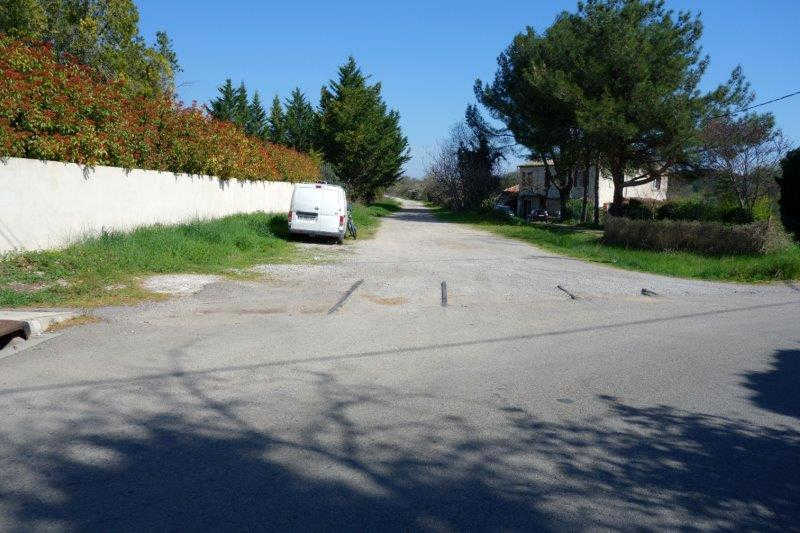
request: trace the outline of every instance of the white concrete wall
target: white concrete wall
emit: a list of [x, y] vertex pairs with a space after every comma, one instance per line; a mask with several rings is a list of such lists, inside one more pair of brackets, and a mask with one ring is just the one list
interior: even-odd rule
[[198, 218], [216, 218], [232, 214], [260, 211], [271, 212], [287, 212], [290, 205], [293, 184], [286, 182], [223, 180], [215, 177], [140, 170], [127, 171], [121, 168], [100, 166], [89, 169], [76, 164], [13, 158], [0, 161], [0, 252], [61, 247], [83, 237], [96, 234], [104, 230], [127, 230], [156, 223], [171, 224]]
[[[638, 186], [626, 187], [622, 190], [624, 198], [633, 198], [665, 201], [667, 197], [668, 180], [666, 176], [661, 178], [660, 182], [654, 181]], [[519, 165], [518, 170], [521, 187], [531, 187], [536, 194], [544, 194], [545, 171], [542, 165]], [[601, 207], [613, 202], [614, 185], [611, 175], [607, 170], [601, 169], [599, 184], [599, 203]], [[582, 198], [583, 194], [582, 177], [571, 192], [571, 198]], [[552, 206], [560, 205], [557, 201], [559, 197], [557, 189], [552, 185], [547, 193], [549, 200], [553, 200]], [[593, 200], [594, 167], [590, 167], [589, 198]], [[625, 177], [629, 179], [635, 177], [635, 173], [630, 173]]]
[[[664, 201], [667, 199], [668, 177], [664, 176], [659, 180], [655, 180], [642, 185], [625, 187], [623, 190], [623, 198], [631, 198]], [[601, 171], [599, 193], [599, 202], [600, 206], [612, 203], [614, 190], [613, 180], [610, 173], [606, 171]], [[636, 176], [632, 173], [626, 175], [626, 179], [630, 179]]]

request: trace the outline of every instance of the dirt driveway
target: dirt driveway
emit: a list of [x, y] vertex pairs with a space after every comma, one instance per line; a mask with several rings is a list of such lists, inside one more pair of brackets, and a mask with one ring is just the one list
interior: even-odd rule
[[[576, 260], [543, 251], [524, 243], [503, 239], [468, 226], [440, 222], [418, 202], [403, 200], [404, 210], [391, 218], [386, 219], [376, 239], [354, 243], [330, 254], [338, 259], [335, 263], [318, 267], [269, 265], [257, 268], [278, 288], [283, 283], [289, 288], [279, 297], [288, 312], [317, 301], [322, 309], [356, 281], [364, 280], [345, 307], [347, 313], [380, 313], [386, 307], [397, 307], [398, 311], [410, 313], [441, 305], [441, 282], [446, 281], [448, 306], [470, 308], [481, 315], [487, 312], [506, 314], [507, 310], [524, 313], [571, 299], [569, 293], [584, 302], [597, 302], [614, 306], [625, 302], [654, 304], [653, 297], [642, 296], [641, 289], [645, 288], [661, 296], [683, 300], [733, 299], [738, 302], [744, 296], [769, 297], [793, 296], [793, 290], [783, 285], [748, 286], [684, 280], [631, 272]], [[324, 254], [325, 245], [313, 246]]]
[[[404, 210], [387, 219], [374, 239], [336, 248], [311, 246], [336, 258], [332, 264], [263, 266], [259, 281], [214, 281], [195, 293], [162, 302], [99, 311], [106, 321], [74, 329], [0, 363], [0, 529], [210, 529], [487, 530], [681, 528], [791, 529], [800, 521], [800, 392], [800, 293], [786, 285], [752, 286], [686, 281], [624, 271], [565, 258], [464, 226], [438, 222], [420, 205], [406, 201]], [[643, 287], [660, 296], [642, 296]]]

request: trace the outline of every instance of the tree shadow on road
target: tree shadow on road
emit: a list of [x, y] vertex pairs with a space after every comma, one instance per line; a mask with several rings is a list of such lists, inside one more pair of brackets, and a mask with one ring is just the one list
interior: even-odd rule
[[438, 223], [448, 222], [438, 218], [430, 208], [404, 207], [394, 212], [391, 216], [393, 220], [398, 220], [415, 222]]
[[800, 350], [780, 350], [775, 353], [771, 368], [762, 372], [757, 371], [746, 374], [744, 386], [753, 392], [752, 401], [759, 407], [782, 415], [800, 418]]
[[237, 389], [232, 377], [197, 378], [179, 374], [169, 387], [136, 387], [136, 394], [155, 395], [159, 410], [128, 412], [88, 391], [59, 400], [61, 426], [44, 428], [39, 437], [24, 440], [3, 431], [0, 447], [9, 467], [25, 474], [0, 480], [0, 518], [5, 508], [11, 529], [30, 529], [51, 525], [80, 530], [149, 530], [248, 529], [314, 530], [533, 530], [595, 528], [687, 528], [702, 527], [777, 530], [797, 526], [800, 484], [800, 434], [792, 430], [761, 427], [736, 420], [677, 410], [666, 406], [637, 407], [607, 396], [597, 398], [608, 414], [574, 423], [547, 421], [513, 405], [471, 405], [475, 420], [451, 411], [443, 399], [401, 393], [385, 387], [343, 385], [331, 373], [308, 373], [320, 405], [303, 427], [271, 432], [241, 413], [247, 406], [236, 399], [213, 399], [209, 391]]

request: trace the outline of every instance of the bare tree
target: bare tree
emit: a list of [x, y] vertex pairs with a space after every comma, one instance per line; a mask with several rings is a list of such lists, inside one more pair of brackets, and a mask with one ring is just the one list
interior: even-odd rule
[[751, 211], [758, 200], [764, 196], [770, 194], [775, 187], [774, 177], [780, 172], [779, 163], [790, 147], [780, 130], [775, 128], [774, 115], [768, 114], [749, 114], [736, 118], [725, 116], [713, 118], [706, 122], [701, 132], [701, 137], [703, 148], [703, 165], [712, 171], [716, 181], [737, 198], [742, 208]]
[[431, 182], [428, 193], [432, 200], [453, 210], [473, 209], [479, 207], [482, 202], [498, 189], [500, 181], [498, 164], [504, 156], [504, 148], [496, 145], [493, 141], [494, 132], [481, 117], [474, 106], [468, 106], [464, 122], [460, 123], [453, 128], [449, 137], [441, 145], [428, 168], [427, 175]]
[[450, 136], [439, 145], [438, 150], [429, 164], [426, 173], [426, 196], [430, 201], [456, 211], [463, 209], [463, 197], [460, 176], [458, 170], [458, 144], [456, 140], [459, 126], [455, 126], [451, 132]]

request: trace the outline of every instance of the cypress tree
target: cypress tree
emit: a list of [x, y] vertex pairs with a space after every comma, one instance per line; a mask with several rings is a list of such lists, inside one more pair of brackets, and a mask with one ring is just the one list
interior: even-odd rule
[[239, 87], [235, 90], [234, 103], [234, 113], [233, 122], [241, 128], [246, 130], [249, 119], [249, 106], [247, 90], [244, 82], [242, 81]]
[[283, 107], [277, 94], [273, 99], [270, 111], [270, 115], [268, 121], [268, 140], [273, 143], [280, 144], [285, 143], [285, 119]]
[[218, 87], [219, 96], [210, 101], [206, 108], [209, 114], [214, 118], [221, 121], [225, 121], [234, 122], [236, 102], [236, 90], [233, 88], [231, 79], [227, 78], [224, 84]]
[[246, 133], [262, 138], [266, 137], [267, 128], [266, 113], [262, 105], [258, 91], [255, 91], [251, 101], [248, 107], [248, 121], [245, 128]]
[[310, 151], [313, 147], [316, 135], [316, 114], [312, 106], [305, 96], [299, 88], [295, 88], [286, 103], [285, 124], [285, 141], [287, 145], [299, 151], [306, 152]]
[[400, 178], [403, 166], [409, 159], [407, 138], [403, 135], [399, 125], [399, 113], [394, 110], [389, 111], [381, 96], [381, 84], [367, 85], [367, 78], [357, 66], [355, 59], [351, 56], [346, 63], [339, 68], [338, 80], [331, 80], [328, 86], [322, 89], [320, 108], [320, 144], [326, 159], [334, 168], [335, 172], [347, 185], [351, 195], [366, 201], [374, 199], [380, 189], [390, 186]]

